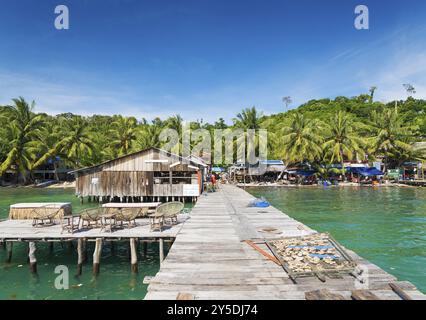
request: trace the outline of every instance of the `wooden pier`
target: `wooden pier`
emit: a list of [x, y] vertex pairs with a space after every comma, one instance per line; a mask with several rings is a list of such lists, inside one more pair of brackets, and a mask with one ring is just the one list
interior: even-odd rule
[[[272, 255], [265, 243], [265, 240], [313, 234], [316, 232], [273, 207], [263, 208], [246, 207], [254, 198], [242, 189], [231, 185], [223, 185], [219, 191], [201, 195], [190, 216], [178, 233], [175, 241], [156, 276], [151, 280], [145, 299], [311, 299], [404, 299], [426, 299], [426, 297], [409, 282], [399, 281], [393, 276], [349, 250], [347, 252], [357, 264], [362, 273], [356, 277], [348, 274], [336, 279], [328, 278], [323, 282], [315, 277], [297, 279], [297, 284], [292, 281], [282, 267], [267, 257]], [[263, 254], [254, 247], [264, 250]]]
[[143, 243], [145, 252], [147, 243], [158, 242], [160, 262], [164, 260], [164, 242], [172, 243], [185, 222], [188, 218], [188, 214], [180, 214], [178, 220], [178, 224], [171, 226], [165, 226], [162, 231], [151, 231], [150, 224], [148, 219], [137, 219], [137, 226], [132, 228], [126, 228], [115, 230], [112, 232], [99, 228], [79, 230], [73, 233], [63, 232], [60, 224], [56, 224], [51, 226], [37, 227], [32, 227], [32, 220], [8, 220], [0, 221], [0, 242], [8, 252], [7, 259], [10, 262], [13, 257], [13, 244], [19, 242], [28, 243], [28, 254], [30, 265], [30, 269], [33, 273], [37, 273], [37, 264], [36, 251], [37, 243], [72, 242], [76, 242], [77, 246], [78, 259], [76, 262], [79, 276], [82, 270], [82, 265], [85, 260], [87, 242], [95, 242], [95, 248], [93, 254], [93, 272], [95, 275], [99, 273], [103, 243], [110, 243], [120, 241], [129, 241], [131, 260], [131, 268], [132, 272], [137, 272], [137, 256], [136, 247], [138, 243]]

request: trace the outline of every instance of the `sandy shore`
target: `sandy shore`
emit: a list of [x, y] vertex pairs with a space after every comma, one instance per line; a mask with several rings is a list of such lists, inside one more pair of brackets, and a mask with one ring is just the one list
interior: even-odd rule
[[45, 187], [48, 188], [52, 188], [50, 189], [59, 188], [75, 188], [76, 186], [76, 185], [75, 181], [71, 182], [65, 182], [49, 185], [51, 186]]

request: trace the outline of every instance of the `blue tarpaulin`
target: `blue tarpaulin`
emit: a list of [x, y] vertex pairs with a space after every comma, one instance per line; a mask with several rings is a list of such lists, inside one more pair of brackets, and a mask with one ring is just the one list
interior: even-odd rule
[[381, 176], [385, 174], [381, 171], [375, 168], [357, 167], [350, 167], [346, 168], [346, 170], [347, 172], [359, 174], [365, 176]]
[[314, 171], [302, 170], [298, 170], [294, 173], [297, 175], [303, 176], [307, 177], [312, 176], [317, 172]]
[[225, 172], [225, 169], [220, 167], [212, 167], [211, 171], [214, 172]]
[[284, 162], [280, 160], [260, 160], [259, 163], [263, 165], [284, 165]]

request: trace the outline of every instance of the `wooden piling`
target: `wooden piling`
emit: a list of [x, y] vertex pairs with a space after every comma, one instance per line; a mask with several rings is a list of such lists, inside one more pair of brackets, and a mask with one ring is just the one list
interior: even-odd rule
[[110, 247], [111, 255], [114, 255], [115, 253], [115, 245], [114, 241], [110, 241]]
[[84, 240], [81, 238], [78, 239], [77, 248], [78, 259], [77, 266], [77, 276], [80, 276], [82, 273], [82, 268], [84, 257], [84, 251], [83, 253], [84, 247]]
[[97, 276], [99, 274], [100, 268], [100, 260], [102, 248], [102, 238], [97, 238], [96, 241], [95, 248], [93, 256], [93, 275]]
[[10, 263], [12, 259], [13, 243], [14, 242], [6, 242], [7, 252], [7, 263]]
[[88, 259], [88, 246], [87, 241], [84, 237], [83, 240], [83, 263], [85, 263]]
[[136, 246], [137, 246], [135, 238], [130, 238], [130, 242], [131, 260], [131, 269], [132, 273], [137, 273], [138, 271], [137, 251]]
[[159, 249], [160, 265], [163, 262], [164, 258], [164, 241], [161, 237], [159, 240]]
[[51, 240], [51, 242], [49, 242], [49, 253], [52, 254], [54, 250], [54, 244]]
[[143, 257], [145, 258], [147, 255], [147, 242], [143, 242], [142, 246], [143, 244]]
[[36, 272], [37, 274], [37, 260], [35, 254], [36, 250], [36, 246], [35, 242], [29, 242], [29, 254], [28, 254], [30, 266], [30, 271], [35, 274]]

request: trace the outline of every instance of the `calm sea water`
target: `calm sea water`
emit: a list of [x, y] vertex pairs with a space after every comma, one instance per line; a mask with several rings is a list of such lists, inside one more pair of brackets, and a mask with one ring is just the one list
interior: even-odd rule
[[265, 197], [274, 206], [299, 221], [320, 232], [329, 232], [341, 243], [400, 279], [411, 281], [422, 291], [426, 293], [426, 189], [408, 188], [302, 188], [265, 188], [246, 188], [251, 193], [257, 197]]
[[[391, 188], [331, 188], [325, 189], [291, 188], [253, 188], [247, 190], [256, 196], [264, 196], [275, 206], [296, 219], [319, 231], [328, 231], [343, 244], [402, 280], [409, 280], [426, 293], [426, 190], [421, 189]], [[84, 267], [82, 277], [75, 277], [77, 256], [74, 249], [66, 245], [55, 244], [54, 251], [50, 252], [47, 245], [39, 244], [37, 249], [38, 267], [38, 277], [32, 276], [28, 270], [27, 257], [27, 247], [22, 244], [15, 244], [11, 263], [5, 263], [6, 252], [0, 248], [0, 299], [142, 299], [146, 293], [147, 286], [142, 283], [144, 276], [154, 276], [159, 269], [158, 246], [154, 244], [149, 246], [146, 258], [139, 256], [139, 275], [131, 275], [127, 244], [122, 243], [112, 253], [109, 243], [103, 246], [100, 275], [95, 279], [91, 275], [91, 255], [93, 248], [89, 250], [89, 261]], [[0, 218], [6, 218], [10, 204], [21, 202], [72, 202], [74, 212], [78, 212], [89, 204], [81, 205], [71, 189], [29, 189], [25, 188], [13, 189], [0, 188]], [[54, 288], [54, 282], [57, 275], [53, 271], [57, 265], [67, 265], [70, 271], [70, 290], [58, 290]]]
[[[23, 244], [14, 244], [12, 263], [6, 263], [6, 251], [0, 248], [0, 299], [141, 299], [146, 295], [147, 285], [143, 284], [144, 276], [154, 276], [159, 270], [158, 245], [154, 244], [148, 246], [147, 256], [143, 257], [140, 249], [139, 262], [139, 275], [133, 275], [130, 271], [128, 247], [127, 243], [116, 244], [112, 253], [110, 243], [104, 243], [101, 261], [101, 273], [96, 279], [92, 277], [91, 263], [93, 250], [93, 244], [89, 244], [88, 261], [84, 267], [82, 276], [75, 278], [76, 270], [77, 256], [75, 248], [71, 248], [65, 243], [63, 247], [57, 243], [51, 253], [47, 244], [37, 244], [38, 276], [31, 275], [28, 268], [27, 257], [27, 246]], [[58, 189], [0, 188], [0, 218], [7, 218], [10, 204], [22, 202], [72, 202], [74, 212], [95, 204], [87, 204], [81, 205], [79, 201], [74, 195], [73, 189]], [[58, 290], [54, 288], [55, 278], [59, 275], [54, 273], [55, 267], [59, 265], [69, 266], [69, 290]]]

